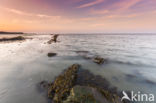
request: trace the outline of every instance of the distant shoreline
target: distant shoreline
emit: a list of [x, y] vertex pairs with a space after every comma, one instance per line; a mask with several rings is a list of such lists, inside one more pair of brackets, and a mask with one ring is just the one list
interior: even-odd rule
[[0, 34], [25, 34], [22, 32], [10, 32], [0, 31]]

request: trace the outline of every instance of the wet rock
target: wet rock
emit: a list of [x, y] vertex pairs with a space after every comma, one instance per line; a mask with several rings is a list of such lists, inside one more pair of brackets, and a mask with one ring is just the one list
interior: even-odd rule
[[107, 62], [107, 60], [103, 58], [99, 57], [95, 57], [93, 60], [93, 62], [94, 62], [98, 64], [102, 64]]
[[56, 44], [57, 40], [57, 39], [59, 35], [58, 34], [54, 34], [56, 35], [53, 35], [52, 40], [51, 38], [48, 42], [48, 44], [52, 44], [50, 43], [55, 42]]
[[99, 64], [103, 64], [108, 62], [108, 60], [98, 56], [94, 56], [93, 54], [88, 51], [75, 51], [76, 53], [85, 59], [90, 60], [91, 60], [95, 63]]
[[67, 69], [64, 73], [57, 77], [53, 84], [53, 85], [50, 86], [48, 90], [48, 97], [52, 99], [58, 103], [60, 103], [68, 97], [71, 89], [75, 84], [75, 83], [77, 76], [77, 72], [79, 68], [79, 65], [77, 64], [73, 64], [72, 66]]
[[[82, 69], [78, 64], [74, 64], [71, 66], [55, 79], [55, 81], [49, 86], [48, 91], [48, 97], [57, 103], [122, 103], [121, 100], [121, 99], [118, 95], [117, 88], [115, 87], [111, 87], [108, 81], [100, 76], [96, 75], [94, 75], [87, 70]], [[40, 84], [46, 84], [44, 82]]]
[[75, 86], [71, 89], [70, 94], [66, 100], [62, 102], [65, 103], [122, 103], [121, 100], [122, 99], [118, 96], [109, 92], [109, 91], [104, 90], [99, 88], [87, 86], [81, 86], [77, 85]]
[[56, 42], [57, 42], [57, 39], [59, 35], [57, 34], [56, 33], [53, 37], [53, 41]]
[[57, 55], [57, 53], [48, 53], [47, 56], [49, 57], [53, 57]]
[[68, 99], [63, 102], [64, 103], [99, 103], [94, 96], [94, 92], [93, 89], [95, 89], [90, 87], [84, 86], [75, 86], [71, 89], [70, 94], [71, 95], [67, 98]]
[[22, 36], [16, 36], [18, 37], [6, 38], [2, 38], [1, 37], [0, 42], [7, 41], [15, 41], [24, 40], [26, 39]]
[[[106, 98], [107, 101], [108, 99], [109, 103], [124, 103], [120, 100], [122, 99], [117, 95], [109, 92], [109, 91], [99, 88], [96, 89]], [[125, 101], [125, 103], [126, 103], [126, 102]]]

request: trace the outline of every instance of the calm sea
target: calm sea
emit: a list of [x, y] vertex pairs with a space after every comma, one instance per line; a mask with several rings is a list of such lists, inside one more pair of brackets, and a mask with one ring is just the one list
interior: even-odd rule
[[[47, 103], [46, 93], [41, 91], [38, 87], [39, 82], [46, 80], [52, 82], [56, 76], [58, 76], [61, 72], [72, 64], [75, 63], [81, 64], [82, 68], [88, 70], [96, 75], [100, 75], [105, 78], [109, 81], [111, 85], [117, 87], [119, 91], [125, 90], [134, 91], [140, 91], [144, 93], [151, 93], [156, 95], [156, 35], [145, 34], [143, 35], [138, 34], [132, 35], [133, 34], [111, 35], [112, 34], [106, 35], [101, 34], [97, 35], [92, 34], [92, 35], [87, 34], [83, 35], [73, 34], [68, 35], [59, 35], [59, 42], [48, 45], [47, 42], [51, 37], [50, 35], [38, 35], [28, 36], [34, 38], [31, 40], [29, 39], [25, 41], [20, 42], [4, 43], [0, 43], [0, 103]], [[81, 57], [85, 55], [90, 56], [99, 56], [104, 58], [108, 60], [107, 64], [99, 65], [92, 62], [92, 60], [87, 60]], [[48, 52], [53, 52], [57, 53], [57, 56], [52, 58], [48, 58], [47, 55]], [[79, 51], [79, 53], [76, 52]]]

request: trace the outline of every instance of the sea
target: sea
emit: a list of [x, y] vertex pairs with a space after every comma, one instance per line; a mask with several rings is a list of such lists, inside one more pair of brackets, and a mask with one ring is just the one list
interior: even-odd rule
[[[116, 87], [120, 91], [134, 91], [135, 93], [152, 94], [156, 97], [156, 34], [152, 34], [146, 33], [142, 34], [132, 33], [113, 34], [109, 33], [110, 34], [60, 34], [56, 43], [48, 44], [47, 41], [51, 39], [52, 35], [39, 34], [33, 35], [29, 35], [25, 34], [24, 36], [28, 38], [24, 41], [8, 42], [0, 42], [0, 103], [48, 103], [49, 101], [47, 98], [47, 93], [42, 91], [38, 86], [41, 81], [53, 82], [57, 76], [61, 73], [71, 65], [77, 63], [75, 64], [80, 64], [82, 68], [88, 70], [95, 75], [99, 75], [109, 81], [112, 87]], [[83, 56], [96, 57], [96, 56], [104, 58], [107, 62], [101, 65], [96, 64], [92, 60], [83, 58]], [[47, 55], [49, 52], [57, 53], [57, 56], [49, 58]], [[0, 35], [0, 38], [7, 36], [5, 35]], [[148, 102], [151, 103], [156, 103], [156, 99], [155, 102]], [[6, 35], [9, 36], [14, 36], [12, 35]]]

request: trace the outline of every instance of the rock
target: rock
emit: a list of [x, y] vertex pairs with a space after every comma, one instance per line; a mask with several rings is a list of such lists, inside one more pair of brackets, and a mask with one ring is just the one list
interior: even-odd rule
[[90, 60], [91, 60], [96, 63], [98, 64], [102, 64], [107, 62], [108, 60], [98, 56], [95, 57], [93, 54], [88, 51], [75, 51], [76, 53], [85, 59]]
[[79, 65], [77, 64], [73, 64], [72, 66], [67, 69], [64, 73], [57, 77], [53, 84], [49, 87], [48, 92], [48, 97], [52, 99], [58, 103], [59, 103], [66, 99], [69, 95], [71, 89], [75, 84], [75, 83], [77, 76], [77, 72], [79, 68]]
[[108, 61], [106, 59], [99, 57], [95, 57], [93, 60], [95, 63], [100, 64], [106, 63]]
[[[117, 89], [118, 88], [114, 87], [113, 88], [110, 86], [108, 81], [100, 76], [93, 75], [93, 74], [86, 70], [78, 68], [81, 67], [77, 64], [74, 64], [71, 66], [55, 79], [55, 81], [49, 86], [48, 91], [48, 97], [53, 100], [54, 103], [56, 102], [57, 103], [124, 103], [122, 102], [121, 101], [121, 99], [118, 94]], [[40, 84], [45, 84], [44, 82]], [[125, 103], [127, 102], [123, 102]]]
[[57, 55], [57, 53], [48, 53], [47, 55], [48, 57], [52, 57]]
[[57, 42], [57, 39], [59, 35], [57, 34], [56, 33], [53, 37], [53, 41], [56, 42]]
[[7, 41], [15, 41], [20, 40], [24, 40], [26, 39], [22, 36], [16, 36], [18, 37], [6, 38], [2, 38], [1, 37], [0, 42]]
[[71, 89], [70, 94], [66, 100], [62, 102], [65, 103], [122, 103], [121, 100], [121, 98], [116, 95], [102, 89], [98, 89], [93, 87], [85, 86], [81, 86], [77, 85], [75, 86]]
[[54, 34], [56, 35], [53, 35], [52, 40], [51, 38], [48, 42], [48, 44], [52, 44], [50, 43], [55, 42], [56, 44], [57, 40], [57, 39], [59, 35], [58, 34]]
[[92, 88], [93, 90], [93, 88], [85, 86], [75, 86], [71, 89], [70, 94], [71, 95], [67, 98], [68, 99], [62, 102], [64, 103], [100, 103], [95, 99], [94, 94]]

